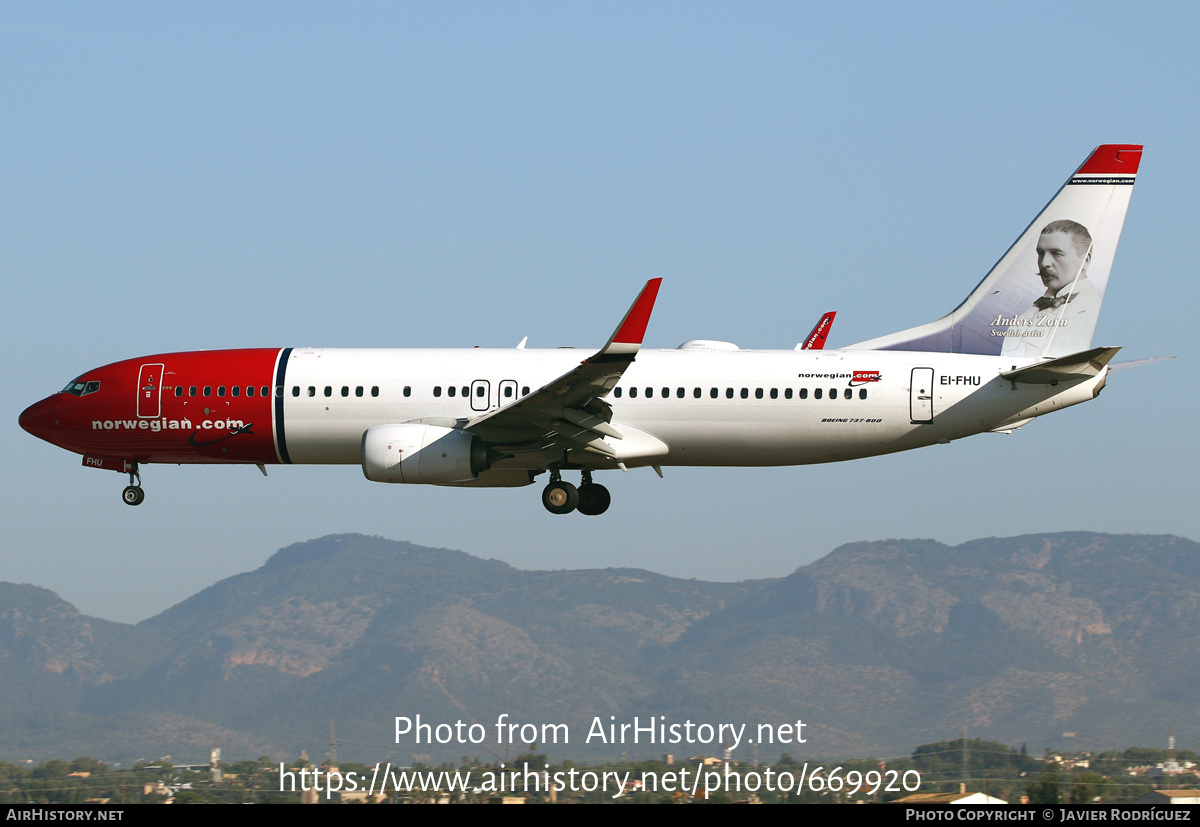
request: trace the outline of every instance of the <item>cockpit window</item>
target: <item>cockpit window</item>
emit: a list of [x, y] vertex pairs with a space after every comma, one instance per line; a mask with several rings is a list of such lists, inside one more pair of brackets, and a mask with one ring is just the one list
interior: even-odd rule
[[76, 396], [84, 396], [98, 391], [100, 387], [100, 381], [82, 381], [77, 379], [69, 383], [60, 391], [64, 393], [69, 393]]

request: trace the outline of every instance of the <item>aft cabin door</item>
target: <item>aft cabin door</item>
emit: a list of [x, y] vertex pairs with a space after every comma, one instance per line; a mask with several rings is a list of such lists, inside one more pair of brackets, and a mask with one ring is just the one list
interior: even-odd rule
[[912, 423], [932, 423], [933, 415], [933, 390], [934, 368], [913, 368], [911, 376], [910, 397], [910, 415]]
[[145, 364], [141, 366], [138, 379], [137, 414], [139, 418], [159, 418], [161, 410], [161, 389], [164, 364]]

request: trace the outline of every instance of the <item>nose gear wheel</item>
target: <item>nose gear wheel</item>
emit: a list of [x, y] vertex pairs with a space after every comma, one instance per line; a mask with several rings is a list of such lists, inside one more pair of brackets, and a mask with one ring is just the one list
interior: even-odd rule
[[137, 462], [131, 464], [129, 475], [129, 480], [130, 484], [122, 491], [122, 499], [125, 504], [132, 506], [140, 505], [144, 501], [145, 495], [141, 485], [141, 479]]

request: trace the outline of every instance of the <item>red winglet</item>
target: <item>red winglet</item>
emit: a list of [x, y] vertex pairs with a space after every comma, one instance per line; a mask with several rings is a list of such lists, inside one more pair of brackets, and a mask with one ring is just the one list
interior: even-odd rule
[[1103, 145], [1098, 147], [1077, 171], [1076, 174], [1136, 174], [1139, 167], [1143, 145]]
[[804, 341], [800, 349], [806, 350], [809, 349], [819, 350], [823, 349], [828, 336], [831, 330], [836, 311], [832, 311], [824, 314]]
[[613, 335], [611, 343], [641, 344], [646, 330], [662, 279], [656, 278], [649, 280]]

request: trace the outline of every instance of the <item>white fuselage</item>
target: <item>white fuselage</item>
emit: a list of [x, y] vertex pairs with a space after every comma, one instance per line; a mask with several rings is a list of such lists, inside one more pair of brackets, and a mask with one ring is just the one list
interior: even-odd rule
[[[626, 438], [611, 441], [617, 460], [572, 451], [572, 461], [595, 468], [644, 465], [765, 466], [831, 462], [905, 450], [1017, 425], [1036, 416], [1095, 397], [1107, 373], [1056, 385], [1012, 384], [998, 374], [1033, 363], [1030, 359], [937, 353], [878, 351], [700, 351], [643, 349], [605, 400], [613, 409], [612, 426]], [[364, 431], [382, 424], [422, 421], [445, 425], [460, 424], [515, 401], [573, 369], [590, 351], [566, 348], [551, 350], [499, 349], [295, 349], [286, 370], [283, 408], [288, 452], [292, 463], [359, 464]], [[541, 469], [547, 466], [538, 452], [503, 460], [497, 467]]]

